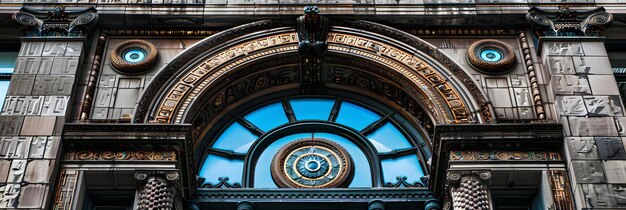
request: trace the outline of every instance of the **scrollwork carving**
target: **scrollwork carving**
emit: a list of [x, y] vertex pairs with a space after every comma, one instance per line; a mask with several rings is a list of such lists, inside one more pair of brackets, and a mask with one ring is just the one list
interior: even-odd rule
[[197, 179], [197, 184], [198, 188], [241, 188], [241, 184], [237, 182], [231, 183], [229, 181], [229, 177], [219, 177], [218, 179], [218, 183], [215, 184], [210, 182], [205, 182], [207, 178], [199, 177]]
[[83, 36], [94, 26], [98, 19], [98, 15], [93, 7], [78, 11], [66, 11], [64, 7], [57, 6], [50, 11], [38, 11], [23, 7], [18, 12], [13, 15], [13, 20], [17, 23], [21, 25], [28, 36]]
[[598, 36], [603, 34], [613, 21], [613, 16], [609, 13], [605, 12], [605, 8], [601, 7], [592, 10], [584, 11], [577, 11], [571, 10], [566, 5], [556, 10], [545, 10], [534, 7], [530, 9], [526, 17], [527, 20], [533, 27], [538, 36]]
[[405, 176], [397, 176], [396, 179], [398, 181], [394, 183], [390, 182], [386, 182], [384, 186], [387, 187], [405, 187], [418, 188], [425, 187], [425, 184], [418, 181], [416, 181], [412, 183], [407, 182], [407, 177]]

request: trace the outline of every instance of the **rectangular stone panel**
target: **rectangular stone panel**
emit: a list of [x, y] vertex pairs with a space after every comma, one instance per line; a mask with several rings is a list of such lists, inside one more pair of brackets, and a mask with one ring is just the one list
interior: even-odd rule
[[83, 47], [83, 42], [69, 42], [68, 41], [67, 46], [65, 53], [65, 56], [73, 56], [77, 57], [81, 55]]
[[548, 69], [550, 70], [551, 74], [568, 74], [572, 75], [576, 73], [576, 72], [573, 61], [571, 56], [546, 56], [546, 60], [543, 62], [547, 64]]
[[7, 92], [7, 95], [31, 95], [36, 76], [37, 75], [13, 75], [11, 79], [11, 82], [9, 88]]
[[514, 96], [516, 104], [517, 107], [524, 106], [532, 106], [531, 97], [530, 91], [526, 88], [513, 88]]
[[42, 116], [65, 116], [66, 110], [68, 106], [70, 96], [46, 96], [43, 105], [41, 113]]
[[28, 116], [30, 117], [25, 117], [21, 132], [21, 135], [28, 135], [47, 136], [52, 135], [55, 127], [56, 117], [32, 117]]
[[23, 181], [24, 173], [26, 169], [28, 163], [27, 160], [13, 160], [10, 169], [7, 180], [8, 183], [19, 183]]
[[44, 96], [7, 96], [4, 105], [2, 109], [1, 115], [40, 115], [43, 104]]
[[52, 67], [51, 74], [66, 74], [73, 75], [75, 74], [78, 67], [79, 61], [79, 57], [62, 57], [60, 58], [54, 58], [54, 61]]
[[17, 135], [20, 133], [24, 117], [18, 117], [0, 116], [0, 135], [7, 136], [12, 136]]
[[140, 93], [140, 89], [118, 89], [117, 92], [115, 104], [114, 108], [134, 108]]
[[54, 58], [44, 57], [18, 57], [16, 61], [16, 66], [13, 74], [50, 74]]
[[48, 186], [41, 184], [28, 184], [30, 185], [23, 186], [21, 191], [22, 197], [20, 195], [18, 208], [43, 208], [45, 204], [46, 199], [45, 199], [48, 192]]
[[575, 160], [578, 159], [597, 159], [598, 157], [597, 150], [595, 145], [595, 141], [593, 137], [566, 137], [565, 140], [570, 156], [570, 158]]
[[586, 116], [587, 114], [587, 110], [582, 96], [557, 96], [556, 99], [557, 109], [560, 115], [575, 116]]
[[609, 187], [610, 193], [612, 196], [615, 208], [616, 207], [626, 207], [626, 184], [610, 184]]
[[592, 93], [595, 95], [619, 95], [620, 93], [617, 86], [617, 83], [614, 76], [612, 75], [588, 75], [588, 80], [590, 84]]
[[511, 78], [511, 86], [514, 87], [527, 87], [528, 85], [528, 83], [526, 75], [520, 74], [522, 75], [515, 74], [509, 75]]
[[38, 75], [32, 92], [33, 95], [71, 95], [72, 88], [74, 81], [74, 76], [66, 75]]
[[617, 136], [617, 132], [613, 118], [607, 117], [592, 117], [588, 118], [582, 117], [568, 117], [568, 121], [572, 136]]
[[46, 148], [47, 138], [48, 137], [42, 136], [37, 136], [39, 137], [34, 137], [32, 138], [29, 152], [29, 158], [43, 158], [44, 153]]
[[0, 160], [0, 183], [5, 183], [7, 179], [11, 163], [11, 161], [9, 160]]
[[581, 185], [584, 196], [587, 201], [586, 203], [588, 207], [592, 208], [613, 207], [612, 200], [606, 184], [584, 184]]
[[572, 161], [572, 168], [576, 178], [576, 183], [605, 183], [605, 179], [604, 177], [602, 165], [600, 161]]
[[44, 158], [57, 158], [58, 150], [59, 150], [60, 138], [59, 136], [51, 136], [53, 137], [48, 137], [48, 138], [45, 151]]
[[556, 94], [591, 94], [591, 89], [587, 78], [575, 75], [553, 75], [551, 78], [551, 82], [553, 86], [554, 90]]
[[65, 42], [60, 42], [52, 41], [50, 42], [46, 42], [43, 49], [42, 56], [53, 56], [57, 57], [60, 56], [64, 56], [67, 45], [67, 43]]
[[45, 43], [46, 42], [22, 42], [21, 48], [19, 54], [19, 56], [40, 56], [42, 55], [43, 47]]
[[613, 75], [612, 69], [608, 57], [573, 57], [574, 64], [576, 68], [576, 73], [585, 74], [600, 74]]
[[2, 137], [0, 140], [0, 158], [10, 158], [14, 159], [19, 158], [28, 158], [29, 151], [32, 137], [23, 137], [15, 136], [13, 137]]
[[609, 183], [615, 183], [626, 184], [626, 161], [607, 160], [603, 162], [604, 167], [607, 181]]
[[17, 208], [18, 204], [18, 200], [20, 196], [21, 188], [21, 184], [17, 183], [18, 184], [8, 184], [4, 186], [0, 186], [0, 193], [4, 196], [0, 197], [0, 208]]
[[626, 153], [624, 150], [624, 146], [622, 142], [620, 137], [595, 137], [596, 144], [600, 158], [603, 159], [612, 159], [614, 160], [619, 159], [621, 160], [626, 159]]
[[115, 86], [116, 76], [114, 75], [101, 75], [100, 77], [100, 81], [98, 85], [99, 88], [108, 87], [113, 87]]
[[512, 107], [512, 104], [509, 89], [507, 88], [488, 88], [487, 91], [489, 97], [493, 105], [493, 107]]
[[50, 173], [53, 171], [54, 165], [54, 161], [48, 160], [33, 160], [28, 163], [28, 165], [25, 173], [24, 180], [25, 182], [32, 183], [49, 183], [50, 180], [49, 180], [52, 174]]
[[94, 107], [110, 107], [112, 106], [112, 102], [111, 102], [114, 95], [114, 88], [99, 88], [96, 96]]
[[618, 96], [583, 96], [588, 112], [588, 116], [623, 116], [621, 101]]
[[585, 56], [607, 56], [607, 53], [605, 47], [604, 42], [580, 42], [582, 43], [582, 47], [584, 51]]
[[582, 46], [580, 42], [545, 42], [543, 46], [542, 56], [555, 55], [585, 55]]

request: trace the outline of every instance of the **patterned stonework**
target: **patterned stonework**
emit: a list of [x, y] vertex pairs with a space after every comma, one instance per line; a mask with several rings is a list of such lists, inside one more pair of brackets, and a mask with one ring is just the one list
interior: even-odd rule
[[176, 153], [173, 151], [79, 151], [75, 152], [69, 152], [65, 153], [64, 160], [128, 160], [158, 160], [175, 161], [177, 157]]

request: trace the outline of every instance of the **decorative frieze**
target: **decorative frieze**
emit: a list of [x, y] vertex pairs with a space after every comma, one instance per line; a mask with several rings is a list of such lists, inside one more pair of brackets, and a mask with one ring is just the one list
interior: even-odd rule
[[562, 160], [561, 154], [559, 152], [547, 151], [450, 151], [450, 161], [555, 161]]
[[66, 152], [64, 156], [64, 160], [91, 160], [110, 161], [114, 160], [118, 161], [123, 160], [148, 160], [153, 161], [157, 160], [164, 161], [173, 161], [177, 160], [177, 156], [176, 152], [172, 151], [74, 151], [70, 152]]

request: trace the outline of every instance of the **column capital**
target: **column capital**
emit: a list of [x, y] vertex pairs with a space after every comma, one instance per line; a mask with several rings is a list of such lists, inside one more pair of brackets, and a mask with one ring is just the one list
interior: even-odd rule
[[562, 6], [557, 9], [547, 10], [549, 9], [540, 9], [536, 7], [532, 7], [527, 14], [526, 17], [537, 37], [542, 36], [555, 36], [559, 37], [578, 36], [602, 36], [611, 24], [613, 20], [613, 16], [602, 7], [598, 7], [591, 10], [583, 10], [571, 9], [566, 6]]
[[17, 23], [22, 26], [20, 27], [27, 37], [60, 37], [64, 36], [77, 37], [84, 37], [96, 23], [99, 17], [94, 7], [90, 7], [85, 9], [69, 11], [65, 10], [65, 7], [58, 6], [50, 10], [36, 10], [26, 7], [22, 7], [19, 12], [15, 13], [12, 18]]

